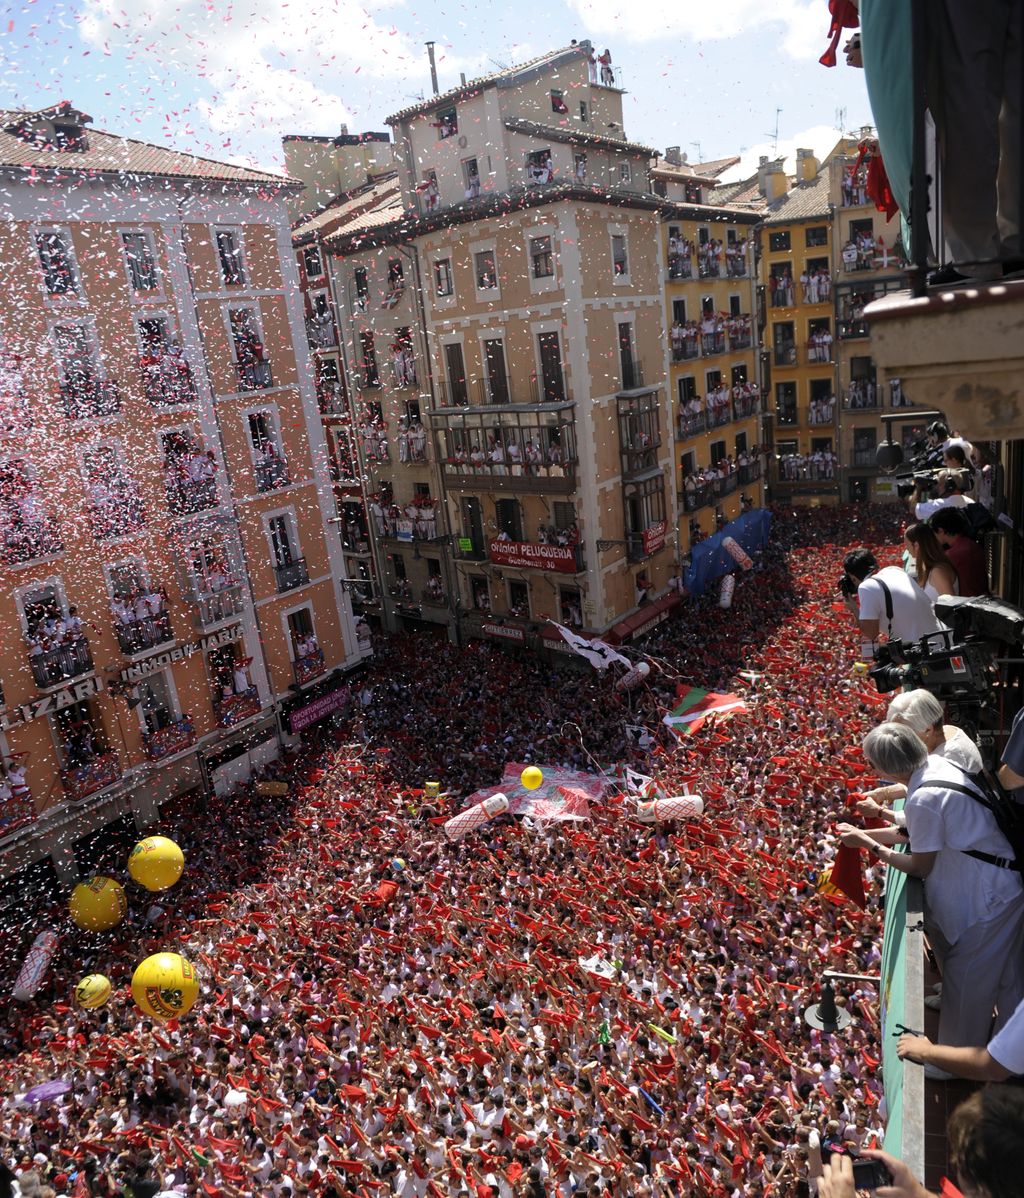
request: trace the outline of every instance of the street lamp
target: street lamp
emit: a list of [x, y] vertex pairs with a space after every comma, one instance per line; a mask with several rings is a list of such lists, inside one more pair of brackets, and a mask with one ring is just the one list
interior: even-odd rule
[[826, 970], [822, 976], [823, 982], [819, 1002], [806, 1008], [803, 1014], [804, 1021], [811, 1027], [829, 1034], [847, 1029], [853, 1018], [846, 1009], [837, 1006], [832, 983], [834, 979], [878, 983], [882, 980], [879, 975], [855, 975]]

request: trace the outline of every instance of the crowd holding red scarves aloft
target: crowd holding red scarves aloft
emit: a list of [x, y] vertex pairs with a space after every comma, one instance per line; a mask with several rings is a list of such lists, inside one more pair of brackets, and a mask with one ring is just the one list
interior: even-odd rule
[[[0, 1083], [12, 1097], [51, 1077], [72, 1081], [70, 1093], [39, 1108], [8, 1102], [0, 1116], [0, 1154], [28, 1182], [62, 1195], [117, 1194], [142, 1163], [167, 1191], [230, 1198], [278, 1195], [787, 1195], [796, 1192], [811, 1127], [863, 1144], [880, 1137], [877, 997], [870, 987], [847, 997], [856, 1019], [841, 1039], [809, 1030], [801, 1021], [823, 968], [874, 973], [880, 952], [877, 879], [868, 871], [869, 911], [816, 895], [816, 876], [835, 852], [834, 827], [866, 773], [858, 743], [884, 710], [871, 684], [853, 673], [857, 632], [832, 590], [847, 548], [898, 544], [897, 513], [867, 506], [777, 513], [770, 546], [725, 613], [710, 599], [690, 603], [639, 645], [657, 664], [646, 689], [622, 696], [607, 677], [511, 656], [484, 641], [457, 649], [427, 633], [384, 640], [365, 682], [366, 705], [269, 769], [292, 782], [288, 799], [263, 796], [248, 784], [229, 797], [170, 811], [160, 829], [186, 849], [186, 876], [166, 898], [133, 894], [128, 920], [105, 937], [73, 929], [59, 900], [34, 906], [27, 895], [3, 914], [6, 991], [26, 945], [43, 926], [63, 933], [54, 971], [31, 1005], [10, 1004], [0, 1029]], [[612, 792], [587, 821], [531, 828], [505, 817], [453, 845], [439, 827], [473, 789], [496, 781], [506, 760], [607, 768], [626, 761], [679, 794], [683, 782], [706, 799], [703, 820], [651, 828], [631, 819], [632, 801]], [[163, 947], [184, 953], [201, 971], [204, 991], [191, 1014], [165, 1025], [143, 1019], [125, 991], [134, 962]], [[660, 722], [681, 683], [742, 692], [750, 710], [677, 744]], [[72, 1007], [74, 981], [94, 969], [112, 977], [116, 996], [98, 1013]], [[117, 874], [124, 846], [112, 843], [91, 865]], [[429, 805], [419, 789], [430, 778], [450, 794]], [[636, 746], [640, 726], [655, 736], [647, 753]]]

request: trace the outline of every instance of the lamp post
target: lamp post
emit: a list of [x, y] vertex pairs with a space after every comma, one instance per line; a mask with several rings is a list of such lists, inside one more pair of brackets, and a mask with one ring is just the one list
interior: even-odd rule
[[882, 980], [879, 975], [855, 975], [825, 970], [822, 975], [823, 982], [819, 1002], [806, 1008], [803, 1014], [804, 1020], [810, 1027], [830, 1034], [847, 1028], [852, 1021], [852, 1017], [848, 1011], [837, 1006], [834, 989], [832, 984], [833, 980], [845, 980], [878, 983]]

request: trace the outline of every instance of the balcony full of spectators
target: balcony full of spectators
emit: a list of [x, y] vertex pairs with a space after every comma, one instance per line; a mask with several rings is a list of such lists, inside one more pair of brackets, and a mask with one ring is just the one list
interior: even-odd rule
[[132, 591], [116, 593], [112, 607], [115, 631], [121, 651], [128, 656], [141, 653], [174, 639], [169, 614], [166, 608], [166, 595], [162, 590], [141, 586]]
[[53, 636], [42, 633], [30, 634], [28, 658], [33, 677], [38, 687], [43, 688], [64, 684], [69, 680], [92, 671], [94, 667], [88, 640], [81, 631], [66, 629], [63, 633], [58, 633]]
[[6, 507], [8, 511], [3, 511], [3, 523], [0, 527], [0, 560], [6, 565], [20, 565], [54, 556], [63, 552], [64, 545], [56, 519], [48, 516], [34, 519], [26, 518], [16, 510], [12, 513], [9, 505], [0, 503], [0, 510]]
[[196, 740], [195, 728], [190, 716], [186, 715], [161, 728], [143, 735], [143, 743], [146, 753], [150, 760], [156, 761], [173, 755], [184, 750], [194, 744]]
[[813, 397], [808, 404], [808, 423], [812, 426], [822, 426], [834, 424], [837, 410], [837, 406], [834, 395], [826, 399]]
[[761, 407], [761, 394], [758, 385], [753, 382], [738, 383], [731, 388], [731, 393], [734, 419], [738, 421], [747, 419], [760, 413]]
[[851, 380], [843, 395], [842, 405], [844, 410], [868, 410], [875, 409], [881, 406], [880, 394], [874, 377]]
[[0, 353], [0, 438], [15, 438], [23, 436], [33, 428], [33, 421], [25, 391], [20, 358], [12, 354]]
[[92, 475], [88, 488], [89, 500], [87, 506], [94, 536], [98, 541], [134, 534], [146, 525], [145, 513], [140, 493], [136, 484], [119, 472], [112, 472], [105, 477], [98, 474]]
[[111, 379], [99, 379], [86, 372], [71, 373], [67, 372], [60, 386], [66, 416], [72, 420], [82, 420], [113, 415], [120, 410], [120, 400], [116, 381]]
[[278, 593], [283, 593], [308, 583], [309, 579], [305, 559], [300, 557], [285, 561], [279, 561], [274, 564], [274, 571]]
[[683, 440], [702, 435], [707, 431], [707, 419], [703, 404], [699, 397], [694, 397], [682, 408], [677, 421], [677, 438]]
[[254, 464], [254, 474], [257, 490], [261, 493], [277, 489], [289, 485], [290, 479], [287, 461], [278, 454], [272, 445], [268, 444], [261, 459]]
[[270, 361], [262, 360], [249, 363], [235, 362], [239, 392], [247, 392], [269, 388], [274, 385]]
[[830, 450], [826, 451], [819, 451], [805, 454], [789, 453], [778, 457], [778, 476], [780, 481], [790, 483], [815, 483], [834, 480], [837, 461], [836, 455]]
[[221, 727], [230, 727], [259, 713], [262, 708], [257, 686], [251, 685], [244, 690], [221, 695], [214, 700], [214, 707], [218, 722]]
[[233, 579], [222, 584], [204, 580], [206, 586], [194, 590], [193, 597], [195, 608], [195, 623], [198, 628], [205, 629], [242, 614], [245, 605], [243, 588], [240, 582]]
[[726, 330], [728, 334], [730, 351], [735, 351], [753, 347], [753, 322], [750, 314], [742, 314], [730, 315], [725, 320]]
[[172, 344], [163, 349], [151, 351], [140, 358], [139, 365], [144, 393], [148, 401], [155, 406], [194, 406], [198, 399], [192, 369], [178, 345]]
[[670, 339], [672, 360], [676, 362], [697, 359], [700, 354], [700, 340], [701, 336], [699, 324], [692, 321], [684, 323], [677, 321], [672, 324], [670, 331]]
[[697, 251], [699, 279], [713, 278], [718, 278], [722, 276], [722, 268], [723, 246], [720, 240], [712, 238], [697, 247]]
[[293, 662], [293, 670], [295, 683], [300, 686], [305, 685], [324, 673], [326, 668], [324, 653], [311, 635], [296, 646], [296, 656]]
[[[120, 766], [115, 753], [92, 751], [88, 758], [79, 764], [71, 765], [61, 771], [60, 776], [63, 789], [68, 802], [79, 802], [117, 782], [121, 776]], [[69, 753], [66, 746], [66, 759], [75, 761], [76, 753], [73, 748]]]

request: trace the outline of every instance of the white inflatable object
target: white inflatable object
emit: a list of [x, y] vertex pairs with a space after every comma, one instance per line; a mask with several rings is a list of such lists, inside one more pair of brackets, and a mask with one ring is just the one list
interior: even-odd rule
[[461, 839], [473, 830], [507, 812], [510, 804], [506, 794], [498, 793], [472, 806], [449, 819], [443, 826], [446, 837], [451, 841], [456, 841]]
[[729, 609], [732, 603], [735, 590], [736, 581], [734, 575], [728, 574], [722, 578], [719, 596], [719, 607], [724, 610]]
[[737, 564], [744, 570], [750, 570], [753, 565], [752, 560], [746, 552], [733, 537], [726, 537], [722, 543], [722, 547]]
[[616, 680], [616, 689], [623, 691], [632, 689], [645, 680], [650, 675], [650, 665], [645, 661], [640, 661], [631, 669]]
[[48, 929], [40, 933], [34, 941], [17, 976], [12, 994], [15, 1001], [24, 1002], [31, 1000], [36, 994], [49, 967], [59, 941], [58, 933]]
[[703, 814], [704, 806], [702, 797], [698, 795], [681, 795], [668, 798], [638, 803], [636, 814], [638, 821], [649, 824], [672, 820], [697, 818]]

